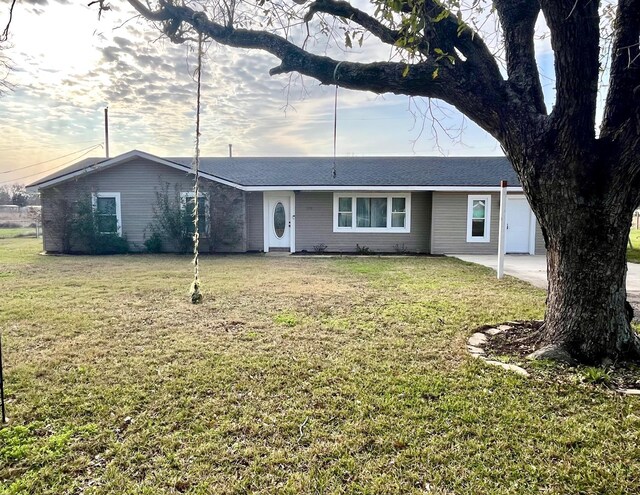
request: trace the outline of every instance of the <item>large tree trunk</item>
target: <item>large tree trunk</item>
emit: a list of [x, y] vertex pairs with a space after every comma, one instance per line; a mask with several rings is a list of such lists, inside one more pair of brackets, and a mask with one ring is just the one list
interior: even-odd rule
[[[533, 357], [573, 360], [585, 363], [599, 363], [615, 360], [639, 357], [640, 342], [636, 333], [631, 327], [626, 294], [626, 248], [634, 205], [630, 199], [631, 191], [627, 191], [628, 186], [620, 183], [611, 174], [612, 169], [593, 158], [589, 159], [583, 156], [572, 166], [561, 166], [550, 163], [544, 164], [547, 174], [534, 191], [533, 205], [544, 232], [547, 251], [548, 294], [545, 321], [541, 335], [540, 348]], [[602, 170], [607, 170], [610, 174], [604, 178]], [[563, 159], [568, 160], [565, 152]]]

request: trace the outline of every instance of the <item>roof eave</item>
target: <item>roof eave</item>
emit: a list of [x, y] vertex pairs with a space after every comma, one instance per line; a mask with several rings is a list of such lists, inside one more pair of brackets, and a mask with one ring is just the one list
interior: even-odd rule
[[[134, 158], [141, 158], [179, 170], [188, 173], [194, 173], [190, 167], [168, 160], [158, 157], [149, 153], [137, 150], [133, 150], [110, 159], [106, 159], [78, 170], [42, 181], [30, 184], [25, 188], [29, 192], [38, 192], [42, 189], [54, 186], [80, 176], [92, 173], [121, 164]], [[210, 180], [234, 187], [240, 189], [245, 189], [242, 185], [200, 171], [201, 176]]]
[[[268, 186], [242, 186], [243, 190], [250, 192], [289, 191], [326, 191], [412, 191], [470, 192], [484, 191], [489, 192], [500, 192], [500, 186], [476, 185], [465, 185], [447, 186], [425, 185], [395, 186], [391, 185], [387, 186], [375, 185], [321, 185], [317, 186], [309, 185], [270, 185]], [[522, 192], [522, 186], [507, 186], [507, 192]]]

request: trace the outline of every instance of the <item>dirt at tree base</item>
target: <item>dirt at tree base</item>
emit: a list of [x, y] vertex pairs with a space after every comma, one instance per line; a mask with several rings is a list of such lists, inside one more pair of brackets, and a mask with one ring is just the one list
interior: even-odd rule
[[[543, 322], [536, 320], [530, 321], [513, 321], [502, 324], [512, 328], [492, 336], [488, 335], [488, 341], [483, 347], [485, 351], [488, 355], [503, 355], [516, 356], [520, 358], [524, 358], [536, 350], [539, 340], [539, 332]], [[491, 326], [484, 326], [475, 331], [482, 331], [493, 327]]]
[[[526, 321], [510, 321], [500, 324], [479, 326], [474, 332], [484, 333], [488, 340], [482, 345], [486, 358], [502, 361], [514, 362], [528, 371], [535, 374], [537, 367], [526, 357], [539, 348], [541, 338], [540, 331], [543, 324], [542, 320], [530, 320]], [[602, 375], [596, 375], [589, 371], [595, 368], [581, 365], [574, 367], [559, 364], [552, 368], [558, 379], [566, 378], [570, 375], [579, 375], [583, 382], [605, 386], [612, 389], [640, 389], [640, 364], [629, 362], [616, 362], [602, 369]], [[511, 327], [494, 335], [485, 332], [490, 329]]]

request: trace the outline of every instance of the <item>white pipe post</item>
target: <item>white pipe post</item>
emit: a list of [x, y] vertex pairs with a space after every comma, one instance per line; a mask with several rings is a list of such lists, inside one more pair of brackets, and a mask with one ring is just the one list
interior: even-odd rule
[[502, 279], [504, 275], [505, 239], [506, 241], [506, 215], [507, 193], [507, 181], [503, 179], [500, 183], [500, 203], [499, 226], [498, 249], [497, 278]]

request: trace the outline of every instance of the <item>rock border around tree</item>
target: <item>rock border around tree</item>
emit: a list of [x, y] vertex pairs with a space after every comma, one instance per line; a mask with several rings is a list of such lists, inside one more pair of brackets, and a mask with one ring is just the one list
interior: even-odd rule
[[[469, 353], [474, 359], [478, 359], [488, 365], [501, 368], [507, 371], [515, 373], [523, 377], [529, 377], [532, 375], [524, 367], [510, 363], [506, 363], [495, 359], [495, 354], [492, 350], [491, 341], [498, 336], [503, 337], [509, 332], [516, 330], [531, 329], [535, 330], [541, 326], [543, 322], [542, 320], [534, 320], [532, 321], [508, 321], [500, 324], [490, 325], [485, 325], [477, 328], [470, 336], [467, 340], [466, 346]], [[515, 337], [511, 343], [514, 348], [514, 352], [505, 352], [505, 355], [513, 355], [517, 357], [532, 359], [527, 351], [528, 344], [525, 340]], [[622, 395], [631, 396], [640, 396], [640, 388], [632, 387], [610, 387], [610, 390]]]
[[530, 375], [528, 371], [521, 367], [516, 365], [494, 360], [487, 357], [484, 347], [490, 337], [494, 336], [513, 328], [505, 323], [494, 327], [490, 327], [481, 331], [477, 331], [470, 336], [467, 342], [467, 348], [472, 357], [479, 359], [489, 365], [501, 368], [518, 374], [524, 377], [529, 377]]

